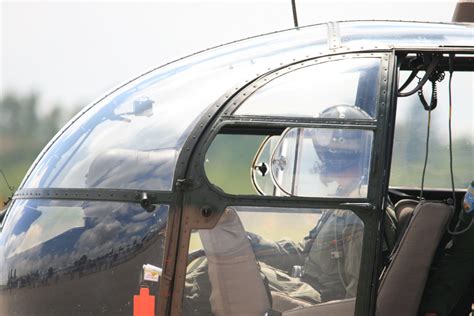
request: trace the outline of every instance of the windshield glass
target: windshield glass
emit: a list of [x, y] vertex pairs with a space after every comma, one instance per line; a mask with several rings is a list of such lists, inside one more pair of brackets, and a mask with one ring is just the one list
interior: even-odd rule
[[227, 45], [192, 56], [158, 69], [131, 82], [105, 98], [78, 117], [70, 126], [59, 133], [57, 139], [37, 163], [28, 179], [22, 185], [26, 188], [87, 188], [171, 190], [173, 182], [173, 176], [177, 158], [185, 141], [205, 110], [232, 88], [268, 69], [290, 61], [294, 58], [302, 58], [327, 45], [327, 33], [326, 24], [321, 26], [287, 31], [247, 40]]
[[[110, 315], [132, 315], [133, 295], [138, 294], [143, 271], [142, 265], [149, 264], [162, 269], [165, 243], [165, 235], [169, 206], [160, 204], [153, 213], [146, 212], [139, 204], [118, 202], [72, 201], [35, 199], [37, 200], [17, 200], [9, 211], [0, 236], [0, 315], [10, 315], [11, 305], [20, 302], [29, 302], [13, 309], [24, 315], [52, 315], [83, 314], [96, 315], [98, 310]], [[151, 291], [158, 292], [158, 282], [147, 283]], [[43, 291], [30, 292], [21, 290], [42, 287]], [[58, 308], [58, 302], [75, 302], [70, 304], [63, 304]], [[11, 294], [17, 298], [1, 300]]]

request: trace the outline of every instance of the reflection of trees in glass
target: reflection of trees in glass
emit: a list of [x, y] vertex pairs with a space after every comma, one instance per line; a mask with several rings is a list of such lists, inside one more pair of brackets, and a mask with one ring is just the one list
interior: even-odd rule
[[[10, 92], [3, 95], [0, 99], [0, 167], [5, 173], [11, 185], [17, 188], [22, 178], [33, 161], [40, 151], [59, 129], [77, 110], [77, 107], [70, 112], [64, 110], [62, 105], [56, 104], [49, 112], [40, 115], [39, 103], [40, 99], [39, 95], [35, 93], [31, 93], [22, 95]], [[0, 183], [0, 201], [3, 201], [10, 193], [4, 183]]]
[[[398, 120], [396, 126], [392, 161], [390, 185], [405, 187], [420, 187], [425, 154], [427, 121], [428, 115], [416, 98], [402, 105], [410, 108], [406, 120]], [[429, 155], [425, 183], [425, 187], [438, 188], [450, 188], [449, 149], [447, 142], [448, 137], [447, 130], [441, 129], [435, 117], [440, 115], [439, 110], [433, 110], [432, 115], [429, 148]], [[465, 188], [474, 177], [474, 143], [467, 137], [457, 137], [453, 134], [453, 165], [456, 187]], [[447, 123], [447, 117], [442, 124]]]

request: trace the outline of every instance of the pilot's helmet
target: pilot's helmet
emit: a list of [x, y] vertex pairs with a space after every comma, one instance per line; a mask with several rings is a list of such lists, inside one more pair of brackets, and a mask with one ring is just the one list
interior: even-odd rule
[[[328, 129], [319, 129], [312, 135], [313, 143], [319, 161], [315, 164], [319, 174], [323, 176], [336, 176], [345, 172], [350, 169], [354, 170], [360, 177], [364, 172], [364, 168], [367, 168], [370, 151], [368, 147], [370, 133], [364, 130], [326, 128]], [[319, 118], [338, 119], [366, 120], [371, 118], [367, 113], [358, 107], [346, 105], [338, 105], [327, 108], [320, 114]]]

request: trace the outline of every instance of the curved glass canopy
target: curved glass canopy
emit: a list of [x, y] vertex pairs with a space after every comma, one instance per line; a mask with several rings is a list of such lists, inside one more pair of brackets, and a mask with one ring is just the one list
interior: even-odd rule
[[175, 62], [144, 75], [115, 91], [85, 111], [63, 130], [40, 159], [23, 185], [24, 188], [89, 188], [171, 190], [177, 158], [185, 141], [205, 111], [227, 91], [236, 85], [282, 63], [288, 63], [294, 58], [304, 58], [327, 46], [325, 24], [315, 27], [282, 32], [255, 38], [214, 49]]
[[[360, 49], [361, 41], [369, 44], [365, 49], [379, 45], [391, 46], [420, 44], [419, 34], [428, 34], [421, 40], [426, 46], [453, 45], [472, 45], [473, 28], [465, 25], [446, 25], [430, 23], [383, 22], [344, 22], [335, 24], [324, 24], [285, 31], [252, 38], [226, 45], [200, 53], [156, 69], [121, 87], [86, 109], [64, 128], [39, 157], [22, 185], [23, 188], [81, 188], [171, 190], [177, 159], [185, 141], [208, 109], [225, 93], [231, 94], [231, 89], [283, 65], [325, 54], [335, 48], [334, 43], [347, 50], [352, 46]], [[339, 31], [333, 32], [335, 26]]]

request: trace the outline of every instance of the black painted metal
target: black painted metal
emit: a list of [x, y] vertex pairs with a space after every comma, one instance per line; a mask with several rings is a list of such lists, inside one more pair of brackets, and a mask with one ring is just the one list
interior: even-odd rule
[[[358, 296], [368, 298], [376, 285], [372, 281], [375, 253], [378, 242], [377, 238], [382, 202], [380, 186], [382, 180], [375, 180], [387, 175], [383, 167], [386, 162], [385, 151], [379, 151], [386, 146], [386, 138], [384, 130], [386, 128], [387, 113], [389, 70], [391, 52], [385, 53], [347, 54], [297, 61], [293, 64], [281, 67], [245, 83], [240, 89], [236, 88], [224, 96], [225, 103], [217, 102], [213, 114], [209, 113], [198, 126], [198, 131], [193, 132], [186, 145], [186, 150], [179, 158], [179, 167], [184, 166], [186, 161], [190, 160], [185, 177], [178, 177], [192, 181], [192, 186], [185, 190], [182, 220], [179, 239], [178, 262], [187, 258], [189, 235], [192, 229], [213, 227], [227, 206], [232, 205], [262, 206], [267, 207], [330, 208], [341, 208], [353, 210], [364, 222], [366, 231], [361, 266], [365, 266], [361, 272]], [[220, 129], [230, 124], [238, 125], [279, 127], [298, 126], [334, 126], [348, 128], [354, 127], [375, 130], [371, 171], [369, 186], [369, 194], [367, 199], [342, 199], [318, 198], [246, 196], [233, 196], [216, 189], [208, 180], [204, 171], [204, 158], [208, 147]], [[380, 57], [382, 61], [380, 87], [378, 99], [378, 117], [370, 122], [349, 121], [347, 125], [338, 120], [325, 120], [294, 118], [256, 117], [247, 116], [229, 117], [233, 112], [255, 91], [269, 82], [288, 72], [317, 63], [356, 57]], [[182, 294], [184, 287], [185, 267], [181, 266], [176, 269], [174, 286], [173, 301], [170, 313], [181, 313]], [[370, 300], [362, 300], [357, 301], [357, 315], [368, 314]], [[203, 206], [212, 209], [211, 214], [205, 217], [200, 212]]]

